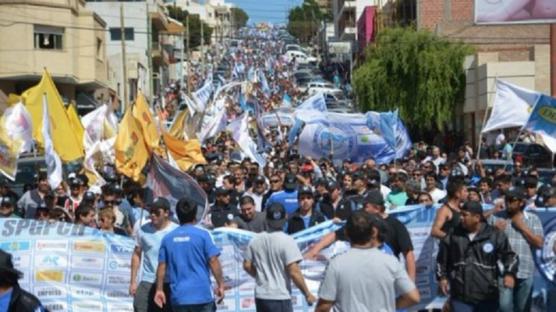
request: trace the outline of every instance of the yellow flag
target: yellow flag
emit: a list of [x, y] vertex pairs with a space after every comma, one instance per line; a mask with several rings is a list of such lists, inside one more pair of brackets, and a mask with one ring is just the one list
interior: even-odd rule
[[175, 138], [168, 133], [163, 133], [164, 142], [170, 154], [177, 164], [179, 168], [183, 171], [187, 171], [191, 166], [198, 164], [205, 164], [207, 163], [202, 153], [201, 149], [201, 145], [199, 141], [195, 139], [187, 141], [183, 141]]
[[69, 104], [67, 108], [67, 114], [72, 128], [78, 138], [81, 138], [81, 141], [83, 141], [84, 132], [84, 128], [78, 115], [75, 107], [73, 104]]
[[49, 73], [45, 69], [41, 81], [37, 85], [27, 90], [22, 94], [22, 98], [27, 109], [31, 117], [33, 125], [33, 137], [37, 142], [39, 147], [43, 148], [42, 126], [43, 104], [43, 93], [47, 96], [49, 119], [50, 117], [50, 130], [54, 148], [56, 152], [64, 162], [69, 162], [84, 157], [83, 140], [74, 132], [69, 118], [64, 107], [62, 100]]
[[19, 140], [14, 140], [10, 139], [5, 130], [3, 126], [0, 126], [0, 172], [13, 181], [15, 180], [15, 176], [17, 171], [17, 163], [19, 155], [19, 151], [23, 142]]
[[119, 131], [114, 146], [115, 149], [116, 167], [119, 172], [136, 181], [140, 180], [142, 170], [149, 158], [149, 153], [145, 144], [141, 128], [137, 120], [132, 116], [131, 109], [128, 109], [125, 114], [119, 125]]
[[159, 148], [160, 136], [158, 132], [156, 123], [148, 107], [147, 102], [143, 94], [139, 93], [136, 101], [134, 106], [132, 110], [133, 116], [139, 124], [142, 131], [145, 143], [151, 152]]
[[186, 116], [189, 112], [186, 110], [181, 110], [176, 116], [168, 132], [171, 136], [177, 139], [183, 139], [184, 133], [184, 128], [185, 124]]

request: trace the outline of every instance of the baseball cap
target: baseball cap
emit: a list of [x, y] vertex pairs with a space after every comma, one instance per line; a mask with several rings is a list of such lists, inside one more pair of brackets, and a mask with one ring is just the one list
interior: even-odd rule
[[285, 189], [292, 190], [294, 190], [297, 186], [297, 179], [295, 175], [291, 174], [287, 174], [285, 178], [284, 185]]
[[358, 179], [360, 179], [365, 180], [366, 176], [364, 172], [360, 171], [357, 171], [353, 173], [352, 178], [354, 181]]
[[272, 203], [266, 210], [266, 218], [267, 224], [271, 229], [276, 230], [281, 230], [283, 227], [286, 221], [286, 213], [285, 209], [282, 204], [278, 203]]
[[326, 187], [329, 192], [335, 189], [339, 189], [340, 187], [338, 183], [334, 181], [328, 181], [326, 185]]
[[524, 188], [516, 187], [509, 190], [505, 192], [506, 199], [517, 199], [522, 200], [526, 198], [525, 195], [525, 191], [522, 189]]
[[165, 198], [161, 197], [156, 197], [153, 201], [151, 205], [151, 209], [159, 209], [170, 210], [170, 206], [171, 206], [170, 202]]
[[370, 203], [368, 204], [380, 205], [384, 205], [384, 199], [381, 193], [377, 190], [372, 190], [374, 191], [369, 191], [367, 195], [365, 196], [364, 201], [365, 204]]
[[482, 215], [483, 214], [483, 210], [482, 205], [480, 202], [476, 201], [467, 201], [463, 206], [463, 210], [467, 211], [470, 213]]
[[230, 194], [230, 190], [226, 189], [222, 187], [218, 187], [217, 189], [216, 187], [215, 193], [217, 196], [220, 195], [226, 195]]
[[14, 204], [11, 198], [9, 197], [0, 197], [0, 205], [3, 206], [13, 206]]
[[255, 183], [265, 183], [266, 181], [264, 177], [260, 175], [257, 175], [254, 180]]
[[302, 186], [301, 186], [298, 191], [298, 196], [300, 197], [302, 195], [309, 195], [314, 196], [314, 194], [312, 188], [306, 185]]
[[95, 193], [91, 192], [92, 191], [88, 191], [84, 193], [83, 197], [83, 201], [93, 202], [96, 198], [96, 197]]

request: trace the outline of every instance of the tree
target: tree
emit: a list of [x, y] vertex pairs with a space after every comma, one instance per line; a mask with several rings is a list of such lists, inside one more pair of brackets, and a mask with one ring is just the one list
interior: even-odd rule
[[[169, 16], [176, 20], [180, 22], [185, 26], [187, 23], [188, 16], [189, 18], [190, 43], [189, 47], [192, 49], [200, 46], [201, 42], [201, 20], [199, 14], [191, 14], [187, 11], [171, 5], [167, 7], [169, 11]], [[211, 38], [213, 30], [207, 23], [203, 22], [203, 36], [205, 45], [210, 43]], [[187, 34], [184, 40], [184, 44], [186, 44]]]
[[231, 9], [231, 13], [233, 24], [234, 29], [238, 29], [247, 25], [247, 21], [249, 20], [249, 16], [248, 15], [243, 9], [236, 7], [232, 7]]
[[305, 0], [301, 5], [291, 9], [289, 12], [287, 29], [293, 36], [297, 38], [303, 43], [308, 43], [316, 33], [320, 26], [320, 22], [323, 18], [323, 15], [317, 3], [313, 0]]
[[354, 86], [359, 105], [362, 110], [390, 110], [398, 108], [401, 117], [410, 127], [421, 131], [433, 128], [441, 131], [446, 123], [450, 121], [457, 105], [462, 103], [465, 85], [465, 74], [463, 66], [464, 57], [472, 53], [473, 49], [469, 46], [462, 43], [450, 42], [427, 31], [417, 31], [407, 28], [387, 28], [379, 33], [375, 44], [368, 48], [364, 63], [354, 71]]

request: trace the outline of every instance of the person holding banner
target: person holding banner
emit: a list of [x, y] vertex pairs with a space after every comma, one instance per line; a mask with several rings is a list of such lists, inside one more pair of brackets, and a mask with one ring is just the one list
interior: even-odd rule
[[[196, 226], [197, 205], [193, 200], [186, 198], [181, 198], [176, 205], [176, 213], [180, 222], [180, 226], [166, 235], [162, 240], [158, 258], [158, 267], [156, 273], [156, 290], [154, 302], [161, 308], [170, 303], [173, 312], [209, 312], [217, 310], [211, 289], [210, 270], [216, 281], [215, 295], [220, 303], [224, 296], [224, 281], [222, 269], [219, 259], [220, 251], [213, 241], [210, 232]], [[164, 285], [167, 279], [170, 286], [170, 294], [169, 299], [164, 291]]]
[[[499, 306], [498, 278], [502, 278], [504, 287], [513, 288], [515, 284], [515, 277], [518, 270], [518, 259], [516, 253], [512, 250], [506, 235], [485, 222], [481, 202], [467, 201], [461, 211], [461, 221], [452, 232], [448, 234], [441, 240], [438, 254], [436, 275], [441, 290], [444, 295], [450, 295], [449, 304], [452, 312], [489, 312], [496, 311]], [[497, 264], [500, 261], [504, 267], [501, 275]]]
[[[168, 305], [160, 309], [154, 303], [156, 273], [156, 269], [158, 265], [158, 255], [161, 242], [164, 236], [179, 226], [170, 220], [170, 203], [166, 198], [157, 197], [150, 206], [150, 222], [142, 225], [137, 229], [135, 240], [135, 246], [131, 261], [131, 274], [129, 292], [134, 298], [134, 312], [171, 311]], [[141, 279], [137, 285], [137, 274], [141, 263]], [[169, 296], [169, 289], [167, 284], [165, 284], [164, 290]]]
[[260, 233], [251, 240], [245, 253], [243, 269], [256, 280], [255, 292], [256, 312], [293, 312], [291, 296], [291, 280], [299, 288], [310, 306], [317, 300], [308, 289], [298, 263], [303, 259], [300, 251], [294, 239], [282, 231], [288, 217], [285, 209], [281, 203], [273, 203], [266, 210], [267, 232]]
[[489, 219], [489, 223], [507, 235], [512, 249], [516, 253], [519, 258], [519, 264], [514, 289], [500, 286], [500, 312], [521, 312], [530, 311], [531, 298], [535, 268], [533, 256], [536, 250], [543, 247], [543, 229], [542, 224], [539, 218], [535, 213], [525, 211], [526, 207], [526, 203], [525, 190], [516, 188], [506, 193], [505, 197], [506, 203], [506, 210], [496, 213]]
[[351, 245], [351, 249], [346, 252], [331, 259], [326, 269], [324, 278], [319, 291], [319, 300], [316, 308], [316, 312], [329, 312], [332, 308], [336, 311], [393, 311], [397, 309], [404, 309], [419, 303], [420, 299], [419, 292], [414, 283], [405, 270], [402, 264], [394, 257], [376, 248], [380, 239], [382, 227], [377, 223], [379, 219], [364, 211], [357, 211], [350, 216], [345, 227], [345, 233]]

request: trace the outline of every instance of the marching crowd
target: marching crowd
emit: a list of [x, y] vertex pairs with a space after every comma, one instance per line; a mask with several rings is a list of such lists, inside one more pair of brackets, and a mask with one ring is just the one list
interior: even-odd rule
[[[209, 206], [203, 219], [197, 220], [199, 206], [190, 198], [181, 198], [174, 207], [167, 198], [153, 196], [149, 188], [117, 174], [115, 169], [105, 170], [104, 177], [107, 182], [103, 187], [90, 186], [86, 175], [72, 172], [57, 189], [50, 189], [45, 172], [38, 172], [35, 185], [27, 185], [20, 198], [5, 181], [0, 184], [0, 217], [70, 222], [133, 238], [136, 246], [131, 261], [130, 295], [134, 296], [134, 310], [139, 311], [214, 311], [226, 294], [226, 284], [218, 257], [220, 252], [207, 229], [233, 227], [257, 233], [244, 254], [244, 270], [256, 280], [255, 297], [257, 311], [292, 311], [291, 286], [292, 281], [316, 311], [392, 311], [409, 308], [421, 301], [415, 282], [417, 272], [412, 241], [407, 229], [393, 214], [401, 207], [420, 204], [432, 210], [439, 205], [431, 232], [439, 244], [436, 275], [441, 293], [450, 297], [445, 307], [452, 311], [531, 311], [535, 251], [543, 246], [543, 228], [535, 209], [556, 206], [556, 180], [544, 181], [534, 166], [525, 167], [517, 158], [511, 168], [490, 168], [475, 160], [478, 152], [467, 143], [457, 150], [448, 150], [418, 142], [406, 156], [391, 163], [379, 164], [372, 157], [360, 164], [348, 159], [336, 161], [330, 158], [315, 159], [301, 155], [285, 138], [286, 128], [265, 129], [264, 134], [271, 146], [264, 152], [266, 163], [263, 168], [253, 159], [237, 157], [238, 145], [226, 130], [204, 143], [203, 154], [208, 163], [192, 167], [189, 173], [206, 193]], [[37, 299], [18, 287], [19, 272], [13, 268], [9, 254], [0, 253], [0, 311], [34, 311], [41, 308]], [[279, 107], [283, 100], [281, 94], [287, 93], [295, 104], [301, 96], [288, 74], [297, 63], [277, 61], [268, 71], [271, 96], [264, 96], [261, 85], [254, 92], [265, 112]], [[315, 295], [308, 289], [299, 265], [303, 259], [320, 259], [320, 251], [339, 240], [351, 243], [350, 250], [329, 260], [320, 289]], [[328, 220], [345, 224], [340, 230], [328, 234], [302, 253], [290, 235]], [[265, 55], [275, 53], [276, 42], [252, 39], [259, 50], [249, 51], [250, 43], [245, 44], [244, 65], [259, 64], [264, 67]], [[169, 106], [180, 103], [180, 86], [168, 90]], [[231, 120], [243, 110], [237, 103], [227, 106], [227, 117]], [[237, 62], [237, 54], [223, 56]]]

